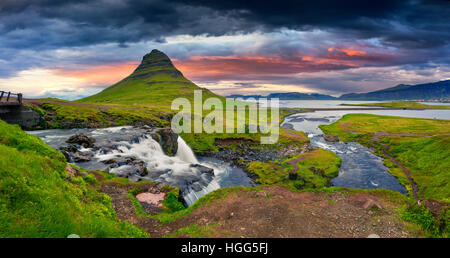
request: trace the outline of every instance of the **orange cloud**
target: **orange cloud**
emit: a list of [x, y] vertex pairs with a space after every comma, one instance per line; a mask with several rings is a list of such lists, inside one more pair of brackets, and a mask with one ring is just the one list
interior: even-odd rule
[[124, 62], [122, 63], [116, 63], [101, 65], [94, 66], [90, 66], [77, 70], [68, 70], [60, 69], [54, 70], [54, 73], [60, 76], [78, 79], [89, 83], [89, 85], [98, 86], [110, 85], [115, 83], [121, 80], [133, 72], [139, 64], [138, 62]]
[[215, 79], [233, 79], [246, 77], [249, 79], [256, 79], [263, 76], [275, 76], [291, 74], [296, 74], [302, 72], [315, 72], [325, 70], [332, 70], [356, 67], [357, 65], [348, 60], [342, 60], [330, 58], [321, 58], [310, 56], [303, 56], [302, 55], [289, 57], [271, 56], [196, 56], [181, 60], [174, 59], [173, 61], [177, 68], [188, 78], [204, 80]]
[[362, 50], [358, 50], [342, 48], [337, 48], [331, 47], [327, 49], [329, 53], [330, 52], [339, 52], [344, 53], [349, 56], [362, 56], [366, 55], [366, 52]]

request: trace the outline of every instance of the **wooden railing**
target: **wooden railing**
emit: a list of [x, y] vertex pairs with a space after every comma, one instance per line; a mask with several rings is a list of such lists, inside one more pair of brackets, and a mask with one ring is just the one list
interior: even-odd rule
[[[14, 93], [2, 91], [0, 91], [0, 103], [15, 103], [22, 104], [22, 99], [23, 101], [22, 94], [23, 93]], [[11, 101], [14, 100], [10, 97], [12, 97], [16, 100], [15, 101]], [[5, 96], [5, 101], [3, 101], [3, 100]], [[16, 98], [13, 97], [16, 96]]]

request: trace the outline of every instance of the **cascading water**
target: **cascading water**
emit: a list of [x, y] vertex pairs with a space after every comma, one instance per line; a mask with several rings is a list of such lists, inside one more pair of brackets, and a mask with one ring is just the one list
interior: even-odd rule
[[180, 136], [177, 140], [178, 148], [176, 155], [172, 157], [166, 155], [158, 142], [153, 139], [146, 130], [132, 127], [117, 127], [101, 129], [91, 129], [49, 130], [28, 132], [42, 138], [46, 143], [55, 148], [67, 145], [64, 141], [74, 134], [82, 133], [96, 139], [95, 148], [88, 149], [80, 148], [80, 152], [90, 152], [93, 160], [85, 162], [75, 162], [78, 166], [90, 170], [101, 170], [116, 174], [118, 176], [127, 177], [133, 181], [144, 180], [162, 182], [179, 188], [186, 204], [191, 205], [201, 196], [225, 186], [249, 186], [254, 184], [243, 171], [224, 162], [212, 159], [205, 159], [197, 160], [192, 150]]
[[176, 154], [176, 158], [177, 157], [182, 160], [189, 163], [198, 164], [198, 161], [193, 152], [191, 149], [181, 137], [178, 137], [177, 141], [178, 143], [178, 149]]

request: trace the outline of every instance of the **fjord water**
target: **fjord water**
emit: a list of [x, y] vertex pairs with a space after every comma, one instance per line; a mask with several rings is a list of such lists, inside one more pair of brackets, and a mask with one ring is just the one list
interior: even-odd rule
[[[353, 113], [360, 113], [418, 118], [441, 119], [450, 120], [450, 110], [366, 110], [362, 111], [354, 110], [345, 110], [319, 111], [304, 113], [297, 113], [286, 118], [282, 125], [290, 127], [296, 130], [305, 132], [309, 138], [313, 147], [319, 147], [336, 153], [342, 160], [339, 175], [331, 181], [333, 185], [354, 188], [370, 189], [373, 188], [382, 188], [394, 190], [404, 193], [408, 192], [403, 186], [399, 184], [395, 177], [388, 173], [381, 158], [372, 153], [369, 149], [355, 142], [346, 143], [340, 142], [333, 143], [325, 141], [320, 130], [319, 125], [330, 124], [340, 119], [343, 115]], [[280, 107], [323, 108], [343, 108], [348, 109], [352, 107], [348, 106], [339, 106], [340, 103], [351, 103], [355, 104], [366, 103], [373, 103], [369, 101], [348, 102], [350, 101], [313, 101], [280, 101]], [[445, 105], [449, 103], [437, 103]]]
[[[186, 205], [191, 205], [201, 196], [225, 186], [252, 186], [253, 183], [240, 168], [234, 167], [227, 163], [219, 160], [209, 158], [197, 159], [192, 151], [182, 138], [178, 136], [178, 150], [175, 156], [169, 158], [163, 151], [159, 143], [146, 134], [145, 130], [129, 126], [98, 129], [58, 129], [27, 132], [39, 137], [50, 146], [56, 149], [68, 145], [64, 142], [72, 135], [81, 133], [87, 136], [95, 138], [97, 148], [89, 149], [81, 148], [80, 151], [90, 151], [94, 154], [91, 161], [74, 163], [77, 165], [88, 170], [104, 170], [119, 175], [131, 168], [127, 165], [111, 168], [103, 161], [114, 159], [131, 157], [135, 159], [144, 161], [149, 173], [143, 177], [135, 174], [128, 178], [135, 181], [144, 180], [162, 182], [180, 188]], [[214, 169], [214, 177], [208, 177], [198, 171], [194, 164], [199, 164], [206, 167]]]

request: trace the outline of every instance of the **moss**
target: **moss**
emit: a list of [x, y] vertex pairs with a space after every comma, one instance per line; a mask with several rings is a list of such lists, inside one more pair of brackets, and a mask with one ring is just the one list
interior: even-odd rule
[[[329, 185], [331, 179], [338, 175], [341, 161], [337, 155], [331, 152], [321, 149], [314, 149], [313, 151], [292, 156], [279, 161], [273, 161], [263, 162], [255, 161], [250, 163], [248, 167], [248, 171], [257, 175], [256, 182], [265, 185], [280, 185], [292, 190], [296, 190], [325, 187]], [[295, 163], [298, 167], [297, 171], [292, 164]]]
[[176, 212], [185, 209], [185, 207], [179, 200], [179, 191], [178, 189], [174, 189], [174, 190], [167, 192], [166, 197], [163, 201], [162, 203], [164, 207], [168, 209], [172, 212]]

